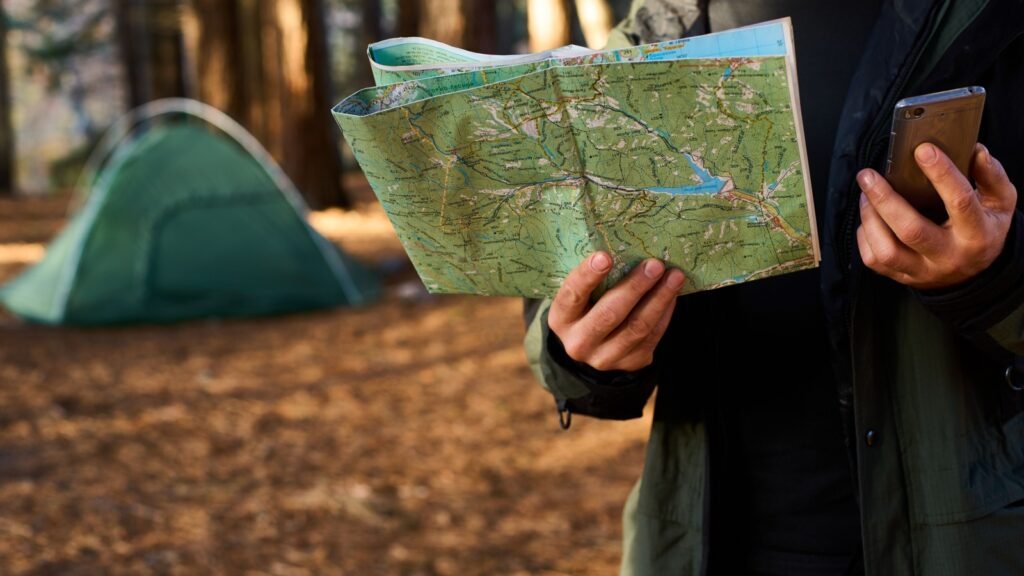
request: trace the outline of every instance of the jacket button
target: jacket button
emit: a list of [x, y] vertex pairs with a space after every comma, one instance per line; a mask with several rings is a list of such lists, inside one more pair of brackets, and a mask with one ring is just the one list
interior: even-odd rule
[[878, 433], [873, 429], [868, 429], [865, 434], [865, 442], [868, 447], [874, 447], [878, 441]]

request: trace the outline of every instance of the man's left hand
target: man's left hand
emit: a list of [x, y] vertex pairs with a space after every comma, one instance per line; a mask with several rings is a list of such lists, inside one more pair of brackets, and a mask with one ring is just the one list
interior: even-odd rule
[[943, 200], [949, 218], [944, 224], [936, 224], [918, 212], [873, 169], [862, 170], [857, 177], [862, 193], [860, 200], [861, 224], [856, 233], [862, 261], [869, 268], [904, 285], [923, 290], [944, 288], [963, 283], [988, 268], [1002, 251], [1016, 205], [1017, 193], [1001, 164], [980, 144], [975, 147], [972, 174], [978, 186], [975, 190], [966, 178], [943, 152], [932, 144], [922, 144], [914, 151], [917, 162]]

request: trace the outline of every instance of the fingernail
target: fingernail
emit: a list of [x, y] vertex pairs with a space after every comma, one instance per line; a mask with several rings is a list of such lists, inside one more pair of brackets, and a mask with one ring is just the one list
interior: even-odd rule
[[926, 143], [918, 146], [915, 151], [915, 155], [919, 163], [927, 165], [934, 163], [937, 158], [935, 146], [931, 144]]
[[863, 193], [862, 193], [859, 198], [859, 205], [862, 209], [868, 205], [868, 200], [865, 194]]
[[866, 191], [872, 188], [875, 182], [875, 176], [874, 171], [870, 170], [862, 170], [857, 177], [859, 183], [862, 190]]
[[668, 288], [675, 291], [679, 289], [683, 285], [685, 278], [684, 274], [679, 270], [675, 269], [670, 272], [666, 281]]
[[662, 275], [664, 271], [664, 266], [659, 260], [652, 260], [644, 263], [644, 272], [645, 276], [651, 279], [656, 279]]
[[590, 263], [592, 270], [602, 273], [608, 271], [611, 265], [611, 260], [609, 256], [603, 252], [599, 252], [592, 257]]

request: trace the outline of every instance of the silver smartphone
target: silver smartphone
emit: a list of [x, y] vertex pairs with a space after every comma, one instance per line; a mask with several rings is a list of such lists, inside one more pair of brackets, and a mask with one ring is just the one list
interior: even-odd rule
[[945, 220], [946, 214], [941, 198], [915, 162], [914, 152], [918, 145], [929, 142], [937, 146], [947, 154], [964, 175], [969, 176], [970, 165], [979, 131], [985, 97], [985, 88], [973, 86], [902, 99], [895, 105], [885, 175], [888, 182], [920, 212], [936, 220]]

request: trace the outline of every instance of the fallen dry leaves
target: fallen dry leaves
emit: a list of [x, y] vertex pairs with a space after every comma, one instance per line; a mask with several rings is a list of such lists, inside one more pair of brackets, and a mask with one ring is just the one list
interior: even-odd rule
[[[175, 325], [85, 329], [32, 327], [0, 312], [0, 574], [205, 574], [280, 575], [613, 574], [618, 568], [621, 505], [640, 469], [648, 422], [610, 423], [577, 418], [571, 433], [559, 432], [551, 398], [532, 381], [521, 347], [520, 304], [514, 299], [461, 296], [400, 298], [396, 289], [373, 307], [234, 321], [201, 321]], [[329, 237], [356, 255], [392, 272], [392, 289], [414, 278], [378, 206], [364, 201], [355, 213], [333, 211], [313, 216]], [[64, 199], [0, 201], [0, 245], [45, 243], [62, 225]], [[0, 281], [6, 280], [36, 257], [23, 249], [0, 264]]]

